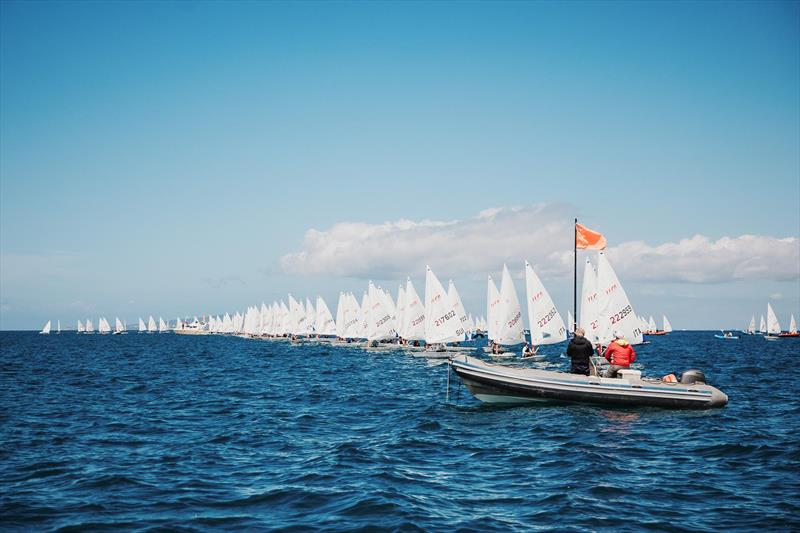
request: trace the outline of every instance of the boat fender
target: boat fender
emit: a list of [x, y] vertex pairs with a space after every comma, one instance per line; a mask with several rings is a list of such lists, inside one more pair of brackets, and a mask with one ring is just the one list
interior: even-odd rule
[[662, 378], [662, 381], [666, 383], [676, 383], [678, 382], [677, 377], [673, 374], [668, 374]]
[[705, 376], [703, 372], [699, 370], [695, 369], [691, 369], [685, 371], [681, 376], [680, 383], [690, 385], [690, 384], [699, 383], [705, 384]]

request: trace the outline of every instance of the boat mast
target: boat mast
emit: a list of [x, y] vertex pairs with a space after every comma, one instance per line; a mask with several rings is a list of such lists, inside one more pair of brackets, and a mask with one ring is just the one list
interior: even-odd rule
[[573, 333], [575, 332], [577, 325], [577, 217], [574, 220], [574, 232], [573, 245], [574, 249], [573, 292]]

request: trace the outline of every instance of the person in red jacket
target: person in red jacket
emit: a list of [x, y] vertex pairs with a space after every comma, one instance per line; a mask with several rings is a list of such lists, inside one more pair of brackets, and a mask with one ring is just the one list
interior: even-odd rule
[[614, 332], [615, 340], [611, 342], [605, 351], [604, 357], [609, 361], [610, 365], [603, 375], [603, 377], [613, 378], [617, 376], [617, 372], [621, 369], [627, 368], [636, 360], [636, 355], [633, 348], [620, 331]]

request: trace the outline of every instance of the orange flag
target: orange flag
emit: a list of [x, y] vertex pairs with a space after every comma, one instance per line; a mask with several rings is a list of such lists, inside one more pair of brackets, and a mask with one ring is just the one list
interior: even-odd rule
[[580, 224], [576, 224], [576, 248], [581, 249], [603, 250], [606, 246], [606, 239], [602, 234], [587, 228]]

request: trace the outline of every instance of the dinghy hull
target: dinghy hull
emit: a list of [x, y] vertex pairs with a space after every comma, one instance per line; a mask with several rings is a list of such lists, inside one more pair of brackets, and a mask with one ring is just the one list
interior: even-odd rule
[[475, 358], [460, 355], [449, 362], [451, 368], [476, 398], [487, 403], [514, 403], [547, 402], [581, 403], [627, 407], [645, 406], [678, 409], [702, 409], [725, 406], [729, 397], [714, 387], [704, 384], [663, 383], [659, 380], [644, 380], [637, 378], [604, 378], [533, 369], [510, 367], [490, 364]]

